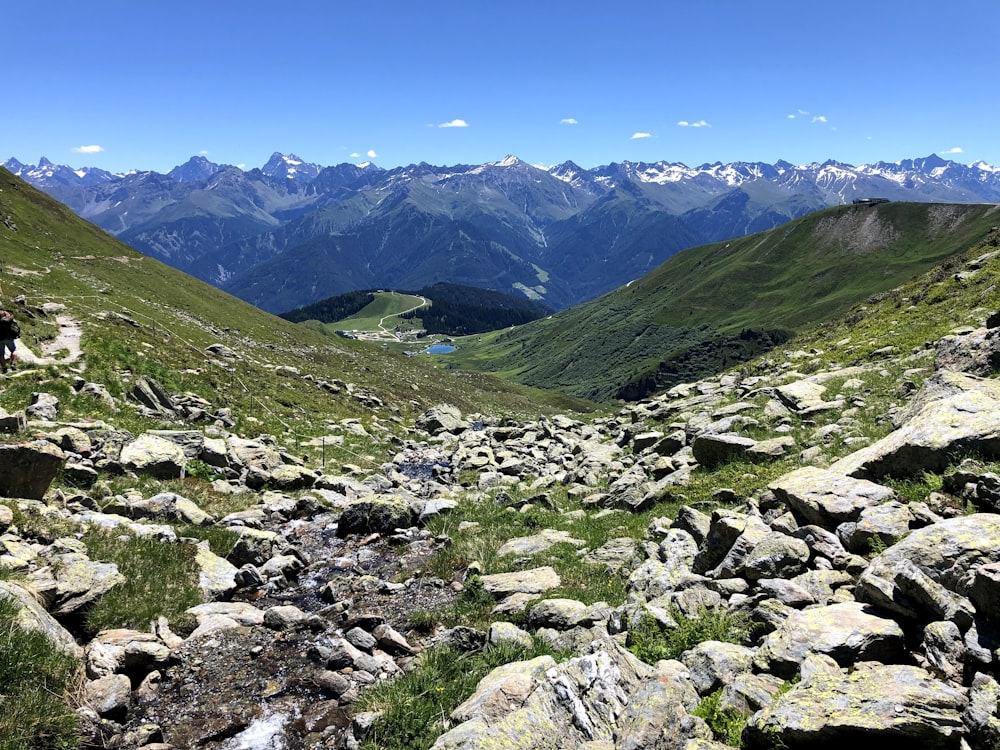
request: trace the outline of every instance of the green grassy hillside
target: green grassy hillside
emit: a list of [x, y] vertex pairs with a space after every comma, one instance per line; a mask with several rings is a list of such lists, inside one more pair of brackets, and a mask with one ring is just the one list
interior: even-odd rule
[[454, 358], [456, 365], [498, 372], [518, 381], [591, 399], [635, 398], [730, 367], [782, 342], [803, 327], [829, 320], [870, 295], [890, 289], [982, 240], [1000, 217], [997, 205], [971, 205], [888, 203], [875, 206], [844, 206], [823, 210], [764, 233], [680, 252], [647, 276], [589, 303], [510, 331], [464, 340]]
[[[15, 308], [22, 322], [22, 343], [36, 353], [59, 332], [55, 316], [42, 310], [44, 302], [64, 303], [66, 315], [82, 324], [84, 378], [105, 385], [114, 397], [122, 395], [141, 374], [157, 378], [170, 392], [193, 392], [218, 407], [231, 406], [238, 419], [250, 422], [236, 427], [245, 433], [272, 432], [290, 440], [322, 434], [328, 421], [349, 418], [386, 420], [414, 415], [437, 403], [451, 402], [465, 410], [536, 415], [543, 411], [587, 408], [586, 404], [473, 373], [442, 378], [439, 370], [361, 342], [332, 338], [271, 315], [135, 251], [74, 215], [69, 209], [0, 168], [0, 306]], [[21, 379], [0, 396], [0, 407], [5, 406], [5, 396], [22, 387], [38, 390], [48, 371], [40, 367], [33, 379]], [[219, 343], [236, 354], [234, 359], [223, 359], [206, 350]], [[72, 399], [67, 399], [65, 408], [72, 412]]]

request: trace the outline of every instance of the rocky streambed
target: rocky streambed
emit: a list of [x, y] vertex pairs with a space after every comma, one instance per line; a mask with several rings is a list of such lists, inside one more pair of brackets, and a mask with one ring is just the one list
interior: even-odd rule
[[[22, 602], [23, 621], [79, 656], [87, 672], [80, 713], [91, 746], [130, 748], [352, 748], [370, 739], [374, 718], [355, 709], [363, 691], [418, 667], [422, 652], [444, 642], [463, 648], [541, 637], [568, 658], [546, 656], [497, 668], [444, 721], [434, 748], [722, 748], [719, 716], [742, 717], [738, 741], [746, 747], [808, 747], [899, 742], [934, 748], [994, 748], [1000, 740], [1000, 480], [987, 463], [1000, 457], [1000, 381], [991, 378], [997, 328], [964, 329], [928, 349], [805, 374], [809, 353], [790, 353], [785, 365], [761, 376], [730, 375], [684, 386], [590, 423], [567, 416], [518, 421], [462, 413], [443, 405], [422, 415], [392, 461], [367, 475], [330, 475], [302, 465], [265, 437], [243, 438], [217, 426], [125, 435], [106, 425], [61, 424], [56, 403], [31, 423], [39, 439], [0, 446], [2, 565], [24, 574], [21, 582], [0, 582], [0, 593]], [[81, 612], [122, 581], [112, 564], [88, 558], [72, 530], [95, 526], [154, 536], [167, 544], [196, 544], [175, 532], [176, 524], [225, 527], [239, 538], [225, 557], [197, 545], [203, 603], [189, 609], [190, 627], [105, 631], [82, 643], [72, 625]], [[427, 574], [428, 561], [463, 533], [475, 533], [474, 517], [437, 537], [426, 529], [430, 519], [456, 511], [459, 501], [510, 505], [512, 514], [542, 506], [566, 519], [568, 527], [508, 538], [493, 553], [525, 560], [550, 545], [575, 544], [570, 521], [649, 514], [649, 524], [638, 538], [610, 537], [578, 554], [626, 581], [624, 601], [591, 603], [549, 594], [563, 583], [553, 566], [512, 565], [504, 572], [457, 570], [444, 579]], [[81, 478], [126, 472], [176, 478], [194, 460], [216, 468], [216, 492], [252, 492], [251, 508], [216, 519], [177, 492], [97, 498], [86, 489], [71, 494], [47, 490], [57, 469]], [[411, 626], [413, 612], [447, 606], [477, 573], [497, 605], [488, 631]], [[641, 628], [666, 635], [704, 617], [733, 618], [747, 624], [747, 637], [735, 643], [709, 639], [662, 659], [636, 648]], [[727, 469], [786, 466], [746, 495], [717, 482]], [[13, 511], [55, 519], [65, 534], [31, 534], [15, 525]], [[881, 404], [873, 382], [896, 381], [894, 406]], [[5, 429], [23, 430], [31, 414], [10, 414]], [[902, 491], [913, 476], [927, 483], [918, 497]]]

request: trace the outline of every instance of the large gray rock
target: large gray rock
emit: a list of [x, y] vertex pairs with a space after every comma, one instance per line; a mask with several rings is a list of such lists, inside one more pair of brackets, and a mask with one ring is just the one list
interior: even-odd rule
[[561, 579], [553, 568], [548, 566], [538, 568], [514, 572], [483, 575], [481, 579], [485, 590], [499, 599], [513, 594], [521, 594], [538, 595], [561, 585]]
[[856, 597], [877, 607], [910, 618], [929, 621], [941, 618], [928, 611], [926, 602], [921, 602], [899, 589], [898, 581], [903, 577], [913, 579], [906, 571], [913, 565], [932, 582], [962, 597], [967, 596], [973, 587], [977, 570], [983, 565], [1000, 562], [1000, 514], [981, 513], [947, 520], [916, 530], [875, 558], [861, 576], [856, 587]]
[[995, 679], [979, 672], [974, 678], [969, 692], [969, 704], [964, 715], [965, 724], [970, 728], [969, 744], [974, 750], [996, 750], [1000, 745], [1000, 686]]
[[450, 404], [440, 404], [430, 409], [417, 419], [414, 426], [418, 429], [433, 435], [445, 432], [458, 434], [469, 428], [469, 423], [463, 420], [460, 409]]
[[142, 435], [122, 448], [119, 461], [124, 469], [162, 479], [178, 479], [182, 477], [187, 460], [182, 448], [171, 440], [149, 433]]
[[816, 670], [771, 704], [751, 717], [743, 733], [743, 745], [750, 750], [762, 750], [780, 746], [790, 749], [825, 747], [910, 747], [933, 750], [946, 748], [957, 750], [966, 731], [962, 716], [968, 703], [963, 692], [935, 679], [925, 670], [911, 666], [864, 663], [846, 675], [831, 664]]
[[896, 498], [893, 489], [867, 481], [850, 477], [838, 472], [809, 466], [798, 469], [773, 481], [769, 487], [774, 494], [791, 509], [793, 513], [807, 524], [813, 524], [826, 528], [834, 528], [842, 522], [856, 520], [863, 510]]
[[666, 662], [656, 671], [620, 649], [613, 651], [603, 649], [556, 664], [549, 656], [499, 667], [482, 680], [475, 693], [452, 713], [451, 719], [459, 724], [437, 739], [432, 750], [469, 750], [487, 748], [494, 750], [537, 750], [563, 748], [674, 748], [681, 749], [688, 738], [708, 735], [707, 728], [688, 714], [697, 700], [693, 690], [682, 678], [683, 666]]
[[979, 328], [966, 333], [945, 336], [937, 342], [935, 365], [935, 369], [959, 372], [986, 377], [1000, 370], [1000, 328]]
[[154, 670], [166, 668], [171, 662], [171, 650], [157, 635], [128, 629], [114, 629], [100, 632], [86, 647], [85, 664], [88, 678], [96, 679], [118, 673], [141, 677]]
[[955, 454], [965, 451], [976, 452], [988, 458], [1000, 457], [1000, 381], [980, 378], [953, 372], [939, 371], [926, 380], [901, 418], [902, 426], [879, 441], [839, 460], [830, 467], [831, 471], [856, 477], [876, 480], [885, 476], [911, 476], [924, 471], [943, 472]]
[[566, 543], [579, 547], [587, 544], [582, 540], [574, 538], [569, 532], [562, 530], [544, 529], [536, 534], [530, 536], [511, 539], [505, 542], [497, 551], [498, 556], [516, 555], [523, 556], [530, 556], [546, 550], [557, 544]]
[[208, 548], [207, 544], [202, 543], [197, 546], [195, 561], [199, 570], [199, 588], [207, 601], [214, 601], [227, 598], [235, 591], [238, 568], [227, 560], [216, 555]]
[[30, 443], [7, 445], [0, 445], [0, 496], [34, 499], [41, 500], [66, 458], [62, 450], [48, 441], [37, 440]]
[[681, 655], [680, 659], [690, 672], [690, 678], [699, 694], [705, 695], [731, 683], [737, 675], [751, 671], [753, 660], [753, 650], [737, 644], [710, 640], [702, 642]]
[[52, 556], [52, 568], [56, 583], [55, 597], [51, 610], [55, 616], [69, 615], [87, 607], [113, 588], [125, 581], [116, 564], [109, 562], [95, 562], [82, 553], [71, 552]]
[[862, 661], [892, 661], [904, 652], [904, 632], [894, 620], [880, 617], [870, 608], [858, 602], [846, 602], [792, 612], [776, 630], [767, 636], [757, 651], [754, 660], [759, 670], [790, 678], [809, 654], [827, 655], [843, 666], [850, 666]]
[[84, 651], [76, 642], [72, 635], [41, 606], [32, 594], [16, 583], [9, 581], [0, 581], [0, 596], [13, 602], [17, 609], [14, 623], [26, 630], [43, 634], [49, 642], [61, 650], [77, 658], [82, 657]]
[[692, 443], [693, 454], [698, 463], [709, 468], [746, 456], [747, 452], [756, 445], [756, 441], [748, 437], [727, 433], [721, 434], [703, 434], [696, 437]]
[[414, 524], [417, 515], [406, 498], [399, 495], [376, 495], [377, 496], [364, 497], [351, 501], [344, 507], [338, 521], [337, 536], [344, 537], [351, 534], [390, 533], [399, 528], [409, 528]]

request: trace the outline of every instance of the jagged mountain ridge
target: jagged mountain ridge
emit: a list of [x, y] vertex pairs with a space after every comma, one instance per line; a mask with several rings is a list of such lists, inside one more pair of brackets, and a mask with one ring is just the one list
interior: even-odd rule
[[246, 171], [196, 157], [165, 175], [147, 171], [115, 175], [100, 170], [63, 168], [43, 158], [36, 167], [10, 159], [5, 166], [85, 217], [139, 250], [274, 312], [354, 289], [387, 286], [415, 288], [443, 281], [518, 293], [558, 308], [586, 301], [645, 274], [681, 249], [767, 230], [818, 209], [869, 197], [914, 201], [985, 203], [1000, 201], [1000, 169], [981, 163], [963, 165], [937, 157], [853, 166], [833, 161], [796, 166], [784, 161], [701, 164], [623, 162], [587, 169], [570, 162], [543, 169], [513, 157], [481, 165], [435, 166], [423, 163], [386, 170], [371, 164], [322, 167], [292, 155], [274, 154], [262, 168]]

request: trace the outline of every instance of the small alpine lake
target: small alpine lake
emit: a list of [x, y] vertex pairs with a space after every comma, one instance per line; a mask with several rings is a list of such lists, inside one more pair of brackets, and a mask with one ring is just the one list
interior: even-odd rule
[[425, 349], [425, 353], [430, 354], [448, 354], [453, 352], [456, 350], [456, 346], [445, 344], [435, 344]]

